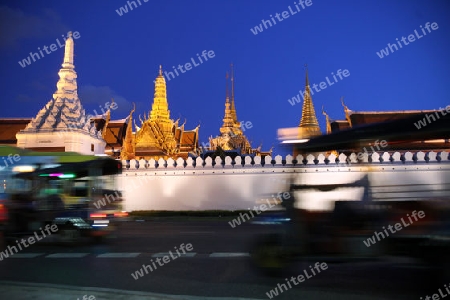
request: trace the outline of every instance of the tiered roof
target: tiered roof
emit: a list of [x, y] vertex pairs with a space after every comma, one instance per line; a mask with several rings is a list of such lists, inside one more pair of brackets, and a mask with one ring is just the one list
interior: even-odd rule
[[77, 93], [77, 76], [73, 62], [73, 58], [74, 44], [71, 31], [69, 33], [65, 43], [65, 52], [62, 67], [58, 73], [59, 77], [57, 84], [57, 89], [52, 98], [27, 125], [23, 132], [28, 133], [33, 133], [43, 131], [63, 132], [70, 131], [77, 131], [82, 132], [97, 138], [101, 139], [101, 132], [96, 130], [95, 124], [91, 123], [91, 116], [86, 115]]

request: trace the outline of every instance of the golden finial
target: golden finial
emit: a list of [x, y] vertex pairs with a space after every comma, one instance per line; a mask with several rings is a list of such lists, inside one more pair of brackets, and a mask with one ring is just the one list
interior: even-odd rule
[[305, 75], [306, 78], [305, 87], [309, 86], [309, 80], [308, 71], [308, 67], [306, 63], [305, 64], [304, 66], [305, 68], [306, 77]]
[[229, 97], [229, 89], [228, 84], [229, 74], [230, 73], [226, 72], [226, 101], [228, 101]]
[[108, 107], [108, 110], [110, 110], [112, 105], [115, 103], [114, 100], [113, 96], [112, 98], [111, 96], [111, 103]]
[[331, 127], [329, 115], [325, 112], [324, 107], [322, 104], [322, 113], [326, 118], [326, 126], [327, 134], [331, 133]]
[[160, 65], [159, 71], [159, 75], [162, 76], [162, 65]]
[[233, 63], [230, 64], [231, 70], [231, 75], [230, 73], [231, 79], [231, 107], [230, 105], [231, 114], [233, 121], [233, 122], [237, 123], [237, 117], [235, 104], [234, 91], [234, 72]]
[[349, 123], [350, 127], [352, 127], [352, 122], [350, 116], [352, 112], [345, 104], [344, 102], [344, 98], [342, 95], [341, 99], [341, 103], [344, 109], [345, 115], [346, 115], [346, 119]]
[[342, 96], [340, 100], [341, 100], [341, 103], [344, 108], [345, 111], [349, 111], [348, 107], [345, 105], [344, 100], [344, 96]]
[[233, 63], [230, 64], [231, 70], [231, 97], [233, 101], [234, 99], [234, 76]]

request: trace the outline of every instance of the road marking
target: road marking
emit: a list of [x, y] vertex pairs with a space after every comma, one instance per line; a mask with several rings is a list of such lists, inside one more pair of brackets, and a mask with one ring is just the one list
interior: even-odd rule
[[142, 253], [105, 253], [103, 254], [97, 255], [97, 258], [132, 258], [136, 257]]
[[181, 231], [178, 233], [187, 234], [214, 234], [217, 232], [209, 231]]
[[[224, 252], [202, 253], [191, 252], [187, 253], [182, 253], [172, 252], [172, 256], [176, 257], [187, 257], [191, 258], [195, 257], [202, 258], [206, 257], [213, 258], [225, 258], [244, 257], [248, 257], [251, 255], [246, 252]], [[90, 254], [97, 254], [95, 253], [55, 253], [51, 254], [41, 253], [18, 253], [9, 257], [16, 258], [35, 258], [40, 256], [44, 256], [46, 258], [82, 258], [87, 256]], [[141, 253], [115, 252], [113, 253], [107, 253], [99, 254], [94, 257], [99, 258], [135, 258], [142, 254], [151, 254], [151, 257], [155, 257], [155, 258], [167, 256], [171, 257], [171, 253], [167, 252], [151, 253]]]
[[221, 253], [217, 252], [219, 253], [211, 253], [209, 256], [209, 257], [214, 258], [234, 257], [246, 257], [250, 256], [249, 253]]
[[33, 258], [46, 254], [44, 253], [17, 253], [19, 254], [15, 254], [9, 257], [13, 258]]
[[79, 258], [84, 257], [90, 254], [91, 253], [54, 253], [56, 254], [51, 254], [46, 256], [46, 258]]
[[[172, 255], [175, 257], [193, 257], [197, 254], [195, 253], [184, 253], [186, 254], [180, 253], [180, 255], [179, 255], [175, 252], [176, 253], [172, 252]], [[170, 256], [170, 253], [168, 252], [163, 252], [159, 253], [156, 253], [151, 256], [153, 257], [159, 257]]]

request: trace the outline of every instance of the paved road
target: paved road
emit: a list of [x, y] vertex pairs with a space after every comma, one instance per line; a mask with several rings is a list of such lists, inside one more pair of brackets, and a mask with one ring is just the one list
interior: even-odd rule
[[[268, 230], [263, 226], [253, 226], [246, 224], [232, 229], [226, 221], [185, 221], [161, 220], [124, 223], [118, 232], [116, 238], [100, 245], [87, 243], [74, 247], [61, 246], [55, 243], [49, 237], [0, 262], [0, 280], [67, 285], [80, 289], [80, 298], [84, 287], [94, 287], [182, 295], [264, 299], [268, 299], [267, 292], [285, 282], [284, 278], [268, 278], [258, 273], [251, 267], [248, 256], [249, 247], [255, 236]], [[443, 286], [435, 281], [434, 271], [388, 259], [380, 262], [366, 262], [346, 264], [329, 264], [328, 269], [297, 285], [291, 284], [292, 287], [280, 294], [277, 299], [347, 299], [413, 299], [434, 293]], [[192, 249], [180, 258], [175, 252], [182, 243], [192, 245]], [[156, 259], [162, 259], [170, 249], [176, 259], [170, 258], [162, 266], [157, 265]], [[154, 269], [140, 277], [135, 273], [145, 265], [153, 265]], [[296, 263], [292, 266], [300, 275], [307, 266]]]

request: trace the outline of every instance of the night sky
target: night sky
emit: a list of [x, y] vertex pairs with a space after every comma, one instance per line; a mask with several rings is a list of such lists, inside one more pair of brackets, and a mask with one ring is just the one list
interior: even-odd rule
[[[325, 117], [320, 113], [323, 105], [332, 119], [344, 119], [340, 98], [344, 97], [346, 105], [353, 110], [365, 111], [438, 109], [450, 104], [450, 3], [446, 0], [421, 1], [409, 0], [320, 1], [268, 0], [230, 0], [158, 1], [154, 0], [116, 1], [2, 1], [0, 5], [0, 60], [2, 101], [1, 118], [32, 117], [49, 101], [55, 91], [64, 51], [57, 43], [63, 43], [68, 31], [79, 32], [75, 44], [75, 69], [78, 75], [78, 93], [87, 114], [100, 113], [103, 106], [113, 97], [119, 106], [112, 114], [112, 119], [126, 118], [134, 101], [137, 106], [135, 118], [148, 113], [153, 99], [154, 81], [161, 64], [164, 71], [175, 73], [172, 66], [192, 64], [191, 69], [167, 79], [167, 93], [172, 119], [187, 120], [185, 129], [193, 129], [200, 123], [200, 142], [207, 142], [207, 137], [218, 135], [224, 113], [225, 89], [225, 74], [233, 62], [235, 71], [235, 97], [238, 119], [252, 125], [244, 131], [255, 148], [262, 142], [264, 151], [277, 144], [277, 128], [298, 126], [301, 115], [301, 103], [290, 104], [288, 100], [298, 95], [305, 85], [305, 64], [308, 65], [310, 83], [318, 86], [312, 97], [321, 128], [325, 132]], [[23, 67], [19, 63], [46, 46], [49, 53]], [[389, 42], [392, 48], [387, 56], [379, 58]], [[204, 50], [211, 55], [200, 62], [197, 53], [201, 56]], [[348, 76], [336, 76], [339, 69]], [[425, 27], [428, 21], [430, 33]]]

